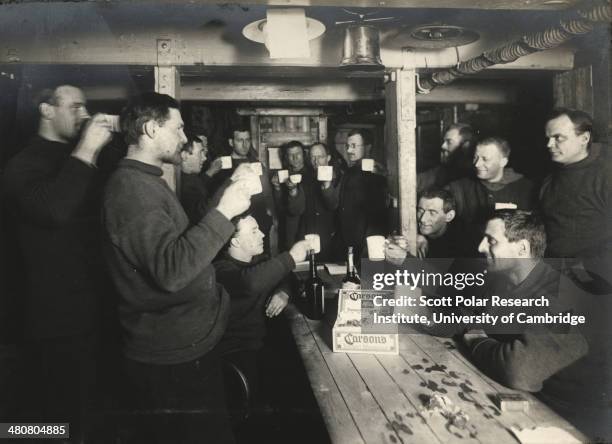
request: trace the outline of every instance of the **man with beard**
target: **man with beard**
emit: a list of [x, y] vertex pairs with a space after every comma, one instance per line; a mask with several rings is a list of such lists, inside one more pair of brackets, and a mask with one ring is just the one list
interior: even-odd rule
[[134, 399], [144, 410], [189, 410], [202, 413], [181, 418], [170, 415], [162, 421], [147, 425], [152, 436], [147, 436], [147, 441], [168, 443], [233, 442], [227, 416], [219, 358], [213, 349], [223, 334], [229, 314], [229, 296], [217, 282], [212, 260], [235, 231], [230, 219], [248, 209], [250, 202], [250, 182], [258, 179], [247, 165], [239, 170], [241, 175], [224, 190], [215, 208], [211, 209], [192, 227], [176, 196], [162, 178], [162, 164], [167, 163], [177, 165], [181, 162], [181, 147], [186, 141], [178, 103], [167, 95], [148, 93], [134, 99], [123, 111], [121, 121], [128, 146], [128, 153], [109, 180], [103, 200], [103, 218], [106, 230], [105, 255], [111, 276], [120, 295], [119, 314], [124, 334], [124, 364], [130, 386], [134, 389]]
[[40, 117], [37, 136], [9, 162], [3, 179], [8, 205], [17, 228], [21, 251], [27, 275], [24, 331], [28, 346], [29, 368], [38, 374], [27, 377], [28, 388], [35, 392], [36, 401], [30, 400], [30, 406], [39, 410], [39, 421], [71, 422], [71, 436], [77, 440], [82, 437], [82, 421], [92, 397], [101, 323], [101, 296], [108, 297], [99, 242], [99, 203], [101, 175], [96, 165], [101, 150], [111, 139], [111, 125], [104, 115], [89, 116], [84, 95], [79, 88], [68, 84], [40, 91], [36, 103]]
[[473, 174], [472, 162], [474, 147], [474, 131], [470, 125], [461, 123], [450, 125], [444, 134], [443, 142], [441, 146], [440, 159], [440, 165], [418, 174], [417, 177], [417, 193], [420, 194], [425, 190], [442, 188], [453, 181]]

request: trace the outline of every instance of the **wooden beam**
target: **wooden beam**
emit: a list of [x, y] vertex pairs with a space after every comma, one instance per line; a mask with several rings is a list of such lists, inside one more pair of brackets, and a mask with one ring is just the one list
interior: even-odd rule
[[[428, 94], [418, 94], [416, 100], [418, 104], [453, 103], [457, 104], [468, 103], [491, 104], [502, 104], [515, 103], [518, 96], [517, 86], [510, 81], [503, 79], [496, 80], [484, 79], [462, 79], [446, 86], [440, 86]], [[129, 88], [121, 83], [114, 85], [86, 86], [82, 88], [89, 100], [127, 100]], [[308, 115], [317, 116], [324, 113], [322, 109], [309, 107], [304, 112], [293, 109], [285, 111], [278, 107], [278, 111], [269, 110], [258, 112], [258, 108], [239, 108], [238, 113], [242, 115]], [[316, 96], [318, 88], [313, 88], [313, 92], [306, 100], [302, 94], [300, 102], [331, 102], [344, 101], [349, 102], [363, 100], [383, 100], [382, 81], [377, 93], [352, 100], [348, 97], [336, 96], [334, 101], [329, 98]], [[232, 85], [227, 84], [227, 95], [237, 94], [236, 89], [243, 91], [244, 97], [252, 97], [253, 93], [247, 91], [247, 86], [253, 82], [242, 79], [234, 79]], [[183, 83], [181, 90], [181, 96], [184, 100], [212, 100], [203, 93], [191, 97], [192, 87], [185, 88]], [[201, 79], [197, 81], [203, 84], [211, 82], [218, 84], [218, 80], [210, 79]], [[328, 84], [330, 80], [318, 79], [321, 84]], [[214, 96], [222, 96], [224, 91], [217, 91]], [[303, 80], [295, 79], [293, 83], [298, 84]]]
[[273, 108], [237, 108], [237, 114], [241, 115], [276, 116], [319, 116], [325, 113], [324, 112], [323, 108], [286, 108], [277, 107]]
[[399, 219], [400, 231], [408, 240], [408, 248], [411, 254], [416, 255], [416, 236], [417, 232], [416, 209], [416, 137], [415, 133], [416, 123], [416, 107], [415, 70], [408, 68], [393, 70], [390, 81], [385, 87], [386, 103], [386, 130], [387, 166], [390, 173], [390, 181], [389, 186], [392, 197], [397, 199], [399, 203]]
[[381, 79], [364, 79], [352, 81], [347, 79], [314, 79], [277, 79], [247, 80], [203, 79], [195, 80], [191, 78], [184, 81], [182, 86], [183, 96], [187, 100], [216, 101], [263, 101], [270, 102], [291, 101], [306, 102], [310, 101], [323, 102], [348, 102], [374, 100], [379, 100], [383, 99]]
[[[248, 5], [287, 6], [331, 6], [351, 8], [359, 7], [388, 8], [453, 8], [499, 10], [562, 10], [578, 4], [581, 0], [565, 0], [561, 1], [539, 0], [525, 1], [521, 0], [398, 0], [269, 0], [249, 0]], [[194, 0], [122, 0], [122, 3], [128, 3], [141, 4], [146, 3], [153, 4], [158, 3], [181, 4], [192, 3]], [[39, 3], [42, 0], [0, 0], [0, 4]], [[72, 0], [72, 3], [97, 3], [108, 4], [109, 0]], [[201, 4], [219, 4], [219, 0], [197, 0]], [[66, 0], [45, 0], [45, 3], [62, 3]], [[229, 5], [240, 4], [236, 3], [225, 3]]]
[[427, 94], [417, 94], [416, 99], [417, 103], [429, 104], [430, 103], [454, 103], [505, 104], [516, 102], [518, 96], [517, 85], [505, 80], [490, 80], [467, 79], [463, 80], [459, 80], [449, 85], [441, 86], [437, 87]]
[[[157, 66], [154, 68], [155, 84], [155, 91], [162, 94], [166, 94], [179, 100], [180, 100], [180, 76], [175, 66]], [[180, 186], [180, 167], [170, 164], [163, 164], [163, 178], [168, 184], [170, 188], [176, 192]]]
[[327, 117], [323, 116], [319, 116], [319, 141], [323, 143], [327, 144], [328, 136], [328, 124]]

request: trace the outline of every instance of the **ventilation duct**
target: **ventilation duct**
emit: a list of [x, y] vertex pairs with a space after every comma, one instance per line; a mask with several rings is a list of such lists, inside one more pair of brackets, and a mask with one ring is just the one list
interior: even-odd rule
[[455, 67], [447, 70], [436, 72], [425, 78], [421, 78], [417, 88], [420, 93], [426, 93], [437, 86], [449, 84], [458, 78], [477, 73], [494, 64], [504, 64], [512, 62], [523, 56], [539, 51], [554, 48], [576, 36], [588, 33], [599, 23], [609, 23], [612, 19], [612, 9], [609, 0], [600, 4], [595, 5], [588, 9], [579, 9], [572, 17], [560, 21], [558, 25], [552, 26], [543, 31], [528, 34], [515, 41], [489, 51], [469, 60], [460, 63]]

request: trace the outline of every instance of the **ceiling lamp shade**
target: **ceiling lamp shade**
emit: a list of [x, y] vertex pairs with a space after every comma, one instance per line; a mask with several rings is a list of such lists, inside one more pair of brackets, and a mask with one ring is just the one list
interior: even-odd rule
[[280, 9], [268, 9], [266, 19], [258, 20], [247, 25], [243, 28], [242, 33], [247, 39], [259, 43], [263, 43], [270, 52], [271, 58], [286, 58], [309, 57], [309, 41], [319, 37], [325, 32], [325, 25], [319, 21], [305, 16], [304, 10], [300, 8], [292, 8]]
[[345, 30], [345, 34], [343, 50], [343, 55], [340, 68], [347, 70], [366, 71], [376, 71], [383, 70], [384, 66], [381, 61], [380, 56], [380, 45], [378, 28], [372, 25], [362, 24], [349, 25]]

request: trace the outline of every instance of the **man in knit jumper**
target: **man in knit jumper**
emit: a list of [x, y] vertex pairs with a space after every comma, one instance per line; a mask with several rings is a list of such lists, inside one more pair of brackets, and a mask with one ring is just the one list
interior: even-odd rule
[[[282, 185], [279, 181], [278, 174], [274, 174], [271, 178], [271, 182], [275, 203], [278, 211], [279, 223], [279, 245], [281, 249], [286, 249], [293, 245], [295, 241], [304, 235], [299, 233], [301, 214], [297, 212], [295, 203], [299, 198], [300, 190], [307, 183], [312, 183], [313, 171], [304, 161], [305, 151], [304, 145], [298, 141], [291, 141], [281, 145], [281, 156], [284, 168], [288, 170], [289, 177]], [[300, 183], [294, 183], [290, 176], [298, 174], [301, 179]]]
[[[289, 192], [287, 196], [287, 215], [298, 218], [297, 233], [297, 240], [311, 233], [318, 234], [320, 238], [320, 248], [319, 259], [323, 261], [332, 259], [331, 241], [336, 230], [334, 209], [329, 206], [329, 202], [323, 198], [323, 191], [332, 188], [337, 188], [342, 176], [342, 170], [336, 165], [331, 164], [331, 156], [326, 145], [322, 143], [314, 143], [309, 150], [310, 168], [305, 168], [301, 183], [295, 189], [295, 193]], [[319, 181], [317, 175], [318, 167], [333, 166], [332, 180], [326, 181]]]
[[179, 199], [192, 225], [199, 222], [207, 211], [207, 205], [210, 194], [210, 184], [212, 175], [209, 175], [209, 171], [216, 172], [216, 162], [215, 160], [205, 174], [200, 175], [203, 165], [206, 160], [208, 151], [207, 140], [205, 136], [195, 136], [187, 133], [187, 141], [181, 150], [181, 171]]
[[568, 324], [519, 324], [492, 327], [485, 333], [466, 332], [463, 340], [469, 348], [473, 362], [488, 375], [509, 387], [537, 393], [538, 397], [592, 438], [597, 436], [607, 442], [612, 438], [612, 428], [609, 423], [610, 407], [610, 375], [608, 358], [610, 340], [606, 328], [609, 323], [609, 316], [602, 312], [601, 297], [593, 297], [581, 291], [567, 278], [542, 261], [546, 245], [545, 225], [534, 215], [524, 212], [499, 211], [488, 221], [484, 238], [478, 249], [487, 257], [490, 284], [488, 293], [511, 299], [537, 299], [543, 296], [550, 302], [549, 307], [492, 307], [488, 312], [494, 315], [524, 312], [528, 315], [568, 313], [585, 316], [586, 324], [575, 327]]
[[153, 427], [154, 438], [162, 442], [233, 442], [227, 418], [218, 356], [212, 351], [224, 332], [229, 313], [229, 296], [217, 282], [212, 260], [235, 231], [230, 219], [248, 208], [250, 204], [249, 193], [244, 181], [238, 180], [227, 188], [217, 204], [196, 224], [192, 227], [175, 194], [161, 177], [163, 163], [180, 164], [180, 149], [186, 141], [178, 103], [169, 96], [153, 93], [148, 93], [134, 99], [122, 113], [121, 121], [129, 151], [107, 183], [103, 203], [103, 219], [106, 231], [105, 254], [111, 276], [120, 295], [119, 313], [124, 335], [125, 367], [128, 379], [135, 392], [134, 399], [145, 409], [201, 409], [209, 412], [180, 426], [159, 424]]
[[[250, 126], [244, 122], [240, 123], [230, 128], [227, 135], [227, 140], [231, 151], [232, 167], [228, 169], [222, 169], [210, 180], [210, 186], [213, 197], [228, 184], [228, 180], [240, 165], [247, 163], [259, 162], [259, 156], [252, 144], [250, 130]], [[278, 241], [277, 229], [278, 225], [278, 219], [272, 186], [270, 182], [270, 173], [268, 168], [262, 164], [262, 173], [260, 177], [262, 192], [252, 196], [250, 211], [262, 230], [266, 234], [265, 249], [267, 253], [277, 249]], [[221, 159], [217, 158], [215, 162]]]
[[473, 174], [473, 167], [472, 162], [474, 151], [475, 133], [470, 125], [463, 123], [458, 123], [449, 126], [444, 135], [443, 141], [440, 152], [440, 164], [417, 175], [417, 194], [421, 194], [426, 190], [442, 188], [451, 182]]
[[[487, 257], [487, 269], [492, 276], [488, 276], [487, 294], [500, 296], [505, 299], [534, 299], [545, 296], [550, 303], [549, 307], [530, 306], [520, 308], [488, 305], [487, 313], [499, 316], [522, 312], [532, 315], [548, 313], [557, 314], [573, 308], [567, 306], [569, 300], [558, 295], [559, 274], [541, 260], [546, 246], [546, 238], [543, 224], [535, 214], [522, 211], [503, 210], [496, 212], [488, 222], [478, 250]], [[487, 326], [487, 333], [475, 333], [467, 332], [464, 336], [464, 341], [469, 348], [474, 363], [487, 374], [508, 387], [534, 392], [540, 391], [549, 378], [566, 378], [563, 370], [587, 354], [588, 346], [583, 336], [575, 330], [570, 331], [563, 325], [544, 326], [524, 324]]]
[[262, 347], [265, 334], [265, 316], [271, 318], [279, 315], [288, 303], [289, 291], [286, 279], [297, 263], [305, 260], [310, 243], [306, 241], [297, 242], [290, 250], [271, 258], [263, 254], [264, 235], [253, 217], [248, 214], [235, 220], [236, 230], [230, 241], [226, 253], [214, 264], [218, 280], [229, 293], [231, 301], [229, 321], [225, 332], [217, 348], [224, 357], [233, 362], [245, 373], [255, 394], [258, 384], [257, 353]]
[[592, 144], [592, 118], [584, 112], [567, 109], [559, 109], [554, 111], [546, 125], [546, 136], [548, 140], [548, 146], [555, 168], [550, 176], [546, 178], [540, 191], [540, 200], [548, 237], [547, 257], [577, 258], [583, 261], [584, 266], [608, 291], [612, 292], [610, 271], [612, 267], [612, 188], [612, 163], [600, 145]]
[[100, 336], [102, 299], [109, 297], [99, 243], [99, 203], [103, 176], [97, 166], [100, 152], [111, 139], [110, 124], [103, 115], [89, 116], [84, 95], [80, 89], [70, 85], [61, 85], [40, 91], [36, 104], [40, 117], [37, 136], [7, 164], [3, 184], [7, 205], [17, 230], [18, 241], [28, 278], [24, 290], [25, 323], [24, 328], [27, 356], [33, 360], [27, 367], [37, 374], [24, 378], [35, 394], [35, 400], [28, 399], [28, 408], [41, 410], [39, 420], [71, 423], [71, 434], [76, 440], [81, 438], [81, 416], [91, 399]]
[[476, 246], [481, 237], [483, 225], [495, 209], [512, 208], [522, 210], [530, 210], [535, 207], [537, 198], [536, 192], [533, 182], [523, 176], [507, 166], [511, 150], [509, 143], [502, 138], [487, 138], [477, 144], [474, 156], [474, 163], [475, 177], [466, 177], [450, 183], [448, 188], [455, 198], [457, 218], [469, 229], [467, 235], [472, 243]]

